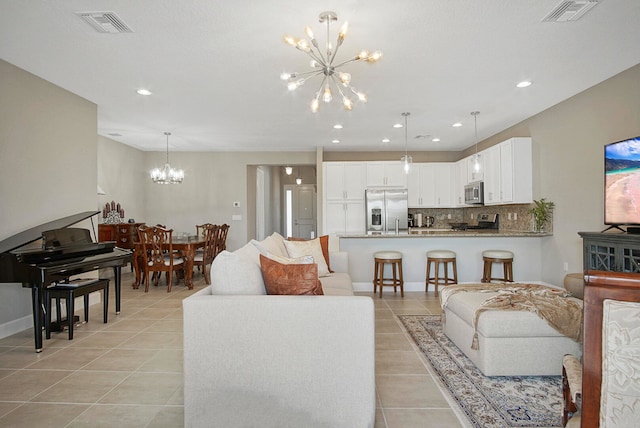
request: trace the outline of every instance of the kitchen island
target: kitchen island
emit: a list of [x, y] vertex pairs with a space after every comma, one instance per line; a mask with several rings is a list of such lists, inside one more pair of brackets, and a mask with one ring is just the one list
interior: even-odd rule
[[340, 250], [349, 252], [349, 271], [354, 287], [358, 291], [371, 291], [373, 275], [373, 255], [376, 251], [387, 250], [395, 250], [403, 253], [403, 271], [406, 291], [424, 291], [426, 271], [426, 251], [444, 249], [456, 252], [457, 258], [458, 282], [479, 282], [482, 276], [483, 261], [482, 252], [489, 249], [499, 249], [512, 251], [515, 255], [513, 264], [514, 278], [515, 282], [540, 282], [542, 277], [541, 265], [543, 241], [553, 235], [549, 233], [536, 233], [525, 231], [472, 230], [458, 231], [446, 229], [430, 229], [408, 232], [377, 234], [352, 234], [338, 235], [340, 242]]

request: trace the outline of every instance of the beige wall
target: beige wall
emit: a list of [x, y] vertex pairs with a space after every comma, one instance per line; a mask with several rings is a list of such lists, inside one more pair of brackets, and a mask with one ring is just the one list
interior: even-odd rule
[[[145, 216], [145, 195], [143, 189], [145, 180], [149, 179], [149, 171], [144, 170], [145, 160], [145, 153], [132, 147], [127, 146], [105, 137], [98, 136], [97, 153], [98, 162], [97, 173], [97, 182], [106, 195], [99, 195], [97, 208], [102, 212], [105, 204], [113, 201], [120, 204], [125, 211], [125, 220], [132, 219], [139, 221]], [[103, 220], [100, 215], [100, 223]]]
[[[0, 59], [0, 240], [48, 221], [96, 208], [97, 128], [97, 109], [96, 105], [37, 77]], [[5, 324], [19, 323], [31, 314], [30, 303], [30, 292], [17, 284], [0, 284], [0, 338]]]

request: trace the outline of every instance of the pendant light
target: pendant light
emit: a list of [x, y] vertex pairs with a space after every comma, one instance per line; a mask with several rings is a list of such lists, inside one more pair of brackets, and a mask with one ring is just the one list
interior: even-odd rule
[[478, 143], [477, 122], [477, 116], [481, 113], [478, 111], [474, 111], [470, 113], [474, 118], [475, 136], [475, 152], [473, 170], [474, 168], [474, 173], [479, 173], [481, 168], [480, 165], [479, 157], [478, 152]]
[[401, 157], [401, 162], [402, 168], [405, 174], [409, 174], [411, 172], [412, 164], [412, 157], [408, 155], [408, 136], [407, 138], [408, 128], [407, 123], [408, 123], [407, 119], [411, 112], [403, 112], [402, 115], [404, 117], [405, 141], [405, 155]]

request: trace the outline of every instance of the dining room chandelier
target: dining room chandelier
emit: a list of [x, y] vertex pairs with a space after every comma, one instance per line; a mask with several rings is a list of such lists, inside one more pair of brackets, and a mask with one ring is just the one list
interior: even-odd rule
[[169, 162], [169, 136], [172, 134], [169, 132], [163, 132], [166, 137], [166, 162], [163, 168], [155, 168], [151, 170], [150, 175], [153, 182], [159, 184], [178, 184], [182, 183], [184, 176], [184, 171], [181, 169], [176, 169], [172, 168]]
[[336, 55], [345, 38], [348, 27], [348, 21], [343, 24], [338, 34], [335, 49], [330, 43], [330, 24], [337, 20], [337, 14], [332, 11], [324, 11], [319, 16], [319, 23], [326, 23], [326, 42], [324, 52], [320, 47], [311, 28], [307, 25], [305, 32], [309, 39], [303, 38], [298, 39], [288, 35], [284, 35], [284, 42], [307, 54], [311, 58], [310, 65], [312, 70], [304, 72], [281, 73], [280, 79], [287, 82], [287, 86], [290, 91], [294, 91], [301, 86], [308, 80], [316, 76], [322, 76], [322, 80], [310, 106], [314, 113], [319, 110], [320, 100], [330, 103], [334, 96], [332, 88], [337, 91], [346, 110], [352, 110], [354, 101], [348, 96], [350, 92], [363, 102], [367, 102], [367, 96], [351, 85], [351, 74], [338, 69], [352, 62], [359, 61], [365, 61], [371, 63], [378, 61], [383, 55], [380, 51], [371, 52], [363, 50], [354, 57], [341, 62], [336, 62]]

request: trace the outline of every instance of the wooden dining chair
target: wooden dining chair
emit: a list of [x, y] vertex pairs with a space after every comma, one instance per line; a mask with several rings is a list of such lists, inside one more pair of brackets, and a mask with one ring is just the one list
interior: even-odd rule
[[211, 265], [216, 254], [217, 242], [219, 236], [218, 229], [219, 231], [219, 226], [211, 224], [202, 225], [202, 235], [205, 241], [204, 247], [203, 247], [201, 252], [196, 252], [193, 263], [199, 269], [201, 268], [207, 285], [211, 284], [210, 276], [210, 272], [207, 267]]
[[[139, 227], [139, 234], [143, 249], [142, 253], [145, 281], [145, 292], [148, 292], [150, 276], [151, 272], [157, 273], [165, 272], [169, 292], [171, 291], [173, 275], [173, 271], [179, 271], [184, 269], [184, 261], [180, 254], [173, 251], [172, 229], [166, 229], [158, 226], [148, 227]], [[154, 276], [154, 286], [158, 285], [160, 275]]]
[[[205, 232], [206, 228], [212, 225], [211, 223], [205, 223], [200, 225], [196, 225], [196, 235], [198, 238], [203, 237], [205, 236]], [[196, 256], [202, 256], [204, 253], [204, 248], [200, 248], [196, 249]], [[199, 272], [200, 270], [200, 265], [197, 265], [197, 268]]]
[[218, 226], [218, 230], [217, 247], [214, 256], [214, 259], [221, 251], [226, 250], [226, 241], [228, 233], [230, 227], [227, 223], [222, 225]]
[[205, 236], [205, 232], [208, 227], [212, 226], [212, 223], [203, 223], [205, 224], [197, 225], [196, 226], [196, 235], [199, 237], [203, 237]]

